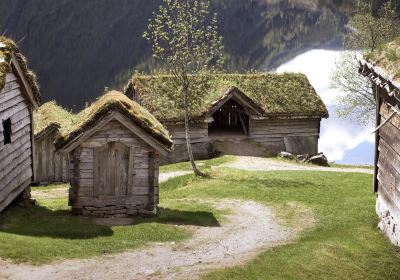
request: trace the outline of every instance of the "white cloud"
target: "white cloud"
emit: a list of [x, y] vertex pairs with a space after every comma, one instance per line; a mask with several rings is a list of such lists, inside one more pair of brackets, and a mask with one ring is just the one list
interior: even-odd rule
[[374, 143], [374, 137], [371, 133], [374, 129], [371, 127], [363, 127], [350, 120], [343, 121], [336, 116], [334, 108], [337, 97], [341, 94], [338, 90], [329, 89], [331, 73], [335, 66], [335, 62], [341, 55], [340, 51], [317, 50], [313, 50], [296, 57], [291, 61], [281, 66], [276, 71], [280, 73], [285, 72], [298, 72], [306, 74], [320, 96], [328, 107], [330, 114], [330, 119], [322, 121], [321, 136], [319, 146], [320, 151], [325, 153], [330, 161], [339, 161], [346, 157], [346, 152], [355, 148], [365, 142]]

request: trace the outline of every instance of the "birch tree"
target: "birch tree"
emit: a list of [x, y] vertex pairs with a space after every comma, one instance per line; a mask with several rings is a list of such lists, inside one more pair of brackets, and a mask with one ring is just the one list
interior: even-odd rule
[[370, 116], [374, 114], [375, 106], [375, 99], [371, 85], [368, 79], [359, 75], [358, 70], [359, 66], [358, 61], [358, 56], [374, 51], [381, 45], [392, 40], [396, 37], [400, 35], [400, 22], [396, 10], [395, 4], [390, 0], [386, 1], [378, 11], [374, 12], [371, 1], [367, 0], [362, 1], [360, 0], [356, 4], [356, 10], [353, 16], [350, 17], [349, 24], [351, 31], [345, 38], [344, 46], [346, 50], [336, 63], [335, 71], [333, 72], [331, 82], [331, 87], [337, 89], [343, 93], [338, 99], [339, 106], [337, 112], [340, 117], [347, 118], [355, 117], [359, 123], [366, 124], [373, 120]]
[[210, 12], [210, 6], [208, 1], [196, 0], [163, 0], [163, 4], [159, 7], [158, 11], [153, 13], [154, 17], [149, 21], [148, 30], [144, 33], [144, 37], [151, 43], [154, 57], [162, 61], [168, 72], [172, 75], [180, 89], [180, 96], [183, 100], [183, 110], [187, 150], [193, 171], [198, 177], [203, 175], [197, 167], [193, 155], [190, 136], [190, 108], [191, 98], [199, 99], [199, 95], [203, 93], [195, 88], [203, 87], [196, 78], [197, 75], [214, 70], [224, 64], [222, 36], [218, 34], [217, 15]]

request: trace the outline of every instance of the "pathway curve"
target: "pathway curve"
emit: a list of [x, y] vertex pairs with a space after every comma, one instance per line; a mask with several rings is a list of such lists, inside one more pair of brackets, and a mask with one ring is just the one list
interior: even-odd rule
[[208, 201], [218, 208], [230, 209], [230, 214], [220, 227], [190, 227], [194, 232], [193, 238], [183, 243], [152, 244], [143, 249], [89, 259], [79, 260], [67, 260], [43, 266], [18, 265], [0, 261], [0, 279], [28, 279], [32, 280], [47, 279], [112, 279], [116, 280], [123, 279], [192, 279], [197, 278], [208, 270], [230, 266], [238, 265], [253, 258], [263, 250], [287, 242], [296, 237], [301, 229], [290, 229], [279, 225], [271, 209], [257, 202], [233, 200], [220, 200], [216, 201]]
[[287, 171], [295, 170], [316, 171], [339, 172], [347, 172], [352, 173], [356, 172], [361, 173], [372, 174], [375, 172], [371, 169], [361, 168], [343, 168], [329, 167], [325, 167], [303, 164], [299, 164], [288, 162], [281, 160], [265, 158], [255, 157], [248, 157], [242, 156], [237, 158], [232, 162], [220, 166], [218, 167], [238, 168], [236, 169], [259, 171], [282, 171], [289, 170]]

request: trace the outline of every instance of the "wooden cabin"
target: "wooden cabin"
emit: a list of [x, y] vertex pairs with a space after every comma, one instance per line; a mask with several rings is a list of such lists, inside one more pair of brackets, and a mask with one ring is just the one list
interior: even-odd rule
[[34, 178], [34, 148], [33, 125], [33, 112], [38, 106], [40, 95], [39, 89], [37, 85], [35, 75], [29, 70], [25, 59], [13, 41], [4, 37], [0, 37], [0, 147], [0, 212], [4, 210], [8, 205], [18, 197], [25, 198], [29, 195], [29, 187]]
[[[305, 75], [301, 74], [287, 73], [283, 74], [268, 73], [264, 74], [225, 74], [196, 77], [200, 79], [208, 79], [204, 96], [201, 96], [202, 102], [192, 110], [191, 128], [190, 132], [193, 151], [195, 159], [206, 159], [213, 155], [216, 141], [250, 142], [262, 147], [266, 155], [275, 155], [283, 151], [299, 154], [317, 155], [321, 119], [329, 116], [326, 107]], [[183, 112], [181, 102], [180, 89], [176, 87], [172, 76], [134, 76], [128, 84], [125, 90], [126, 95], [144, 106], [162, 122], [170, 132], [175, 145], [174, 151], [162, 159], [162, 163], [172, 163], [188, 160], [186, 148]]]
[[55, 149], [55, 140], [61, 135], [61, 131], [69, 128], [74, 123], [76, 116], [57, 105], [55, 101], [51, 101], [42, 105], [34, 114], [35, 127], [34, 131], [35, 141], [35, 166], [36, 174], [34, 183], [40, 185], [54, 183], [65, 183], [69, 181], [69, 155], [60, 153]]
[[101, 97], [89, 107], [77, 115], [78, 121], [57, 139], [56, 146], [61, 152], [70, 154], [70, 181], [69, 204], [75, 213], [101, 217], [123, 217], [139, 213], [149, 213], [155, 211], [155, 207], [159, 201], [159, 187], [158, 183], [159, 167], [159, 155], [166, 156], [173, 146], [168, 131], [158, 122], [156, 118], [138, 104], [119, 92], [112, 91]]
[[380, 220], [379, 227], [389, 238], [395, 245], [400, 245], [400, 38], [395, 41], [364, 57], [360, 62], [360, 73], [372, 80], [374, 92], [376, 99], [376, 126], [375, 163], [374, 190], [377, 196], [376, 205], [376, 210]]

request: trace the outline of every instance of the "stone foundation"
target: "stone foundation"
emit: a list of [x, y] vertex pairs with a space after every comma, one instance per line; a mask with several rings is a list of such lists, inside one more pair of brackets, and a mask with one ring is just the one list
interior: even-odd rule
[[156, 207], [154, 206], [148, 208], [153, 208], [153, 210], [147, 210], [142, 206], [125, 206], [111, 205], [109, 206], [100, 207], [90, 206], [85, 206], [81, 209], [77, 208], [73, 209], [73, 213], [91, 217], [100, 218], [127, 218], [131, 216], [142, 215], [156, 215]]
[[378, 225], [379, 229], [386, 235], [393, 244], [399, 246], [400, 242], [400, 226], [399, 228], [400, 220], [400, 213], [395, 209], [391, 205], [384, 197], [378, 194], [376, 204], [376, 211], [379, 217], [380, 221]]

